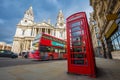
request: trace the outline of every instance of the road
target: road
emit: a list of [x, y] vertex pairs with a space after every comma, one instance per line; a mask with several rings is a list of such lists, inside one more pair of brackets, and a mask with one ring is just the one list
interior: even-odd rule
[[0, 80], [120, 80], [120, 60], [112, 60], [100, 58], [96, 58], [97, 72], [97, 78], [91, 78], [87, 76], [82, 75], [68, 74], [67, 73], [67, 61], [65, 60], [59, 60], [43, 61], [38, 61], [27, 59], [10, 59], [10, 58], [8, 59], [0, 58]]
[[48, 62], [52, 62], [50, 61], [40, 61], [28, 59], [26, 59], [22, 58], [24, 59], [20, 58], [15, 59], [9, 58], [1, 58], [0, 56], [0, 67], [4, 67], [17, 66], [23, 65], [34, 64], [39, 64]]

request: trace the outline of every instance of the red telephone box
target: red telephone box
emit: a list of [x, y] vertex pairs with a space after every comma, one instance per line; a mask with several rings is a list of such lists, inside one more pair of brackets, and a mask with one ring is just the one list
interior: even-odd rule
[[72, 15], [67, 18], [67, 45], [68, 61], [68, 73], [72, 73], [79, 74], [88, 75], [92, 77], [96, 77], [95, 68], [95, 61], [93, 49], [90, 33], [88, 24], [85, 12], [78, 12], [80, 13], [76, 13]]

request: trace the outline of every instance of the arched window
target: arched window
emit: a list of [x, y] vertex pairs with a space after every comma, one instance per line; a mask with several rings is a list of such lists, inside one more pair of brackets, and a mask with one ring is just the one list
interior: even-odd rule
[[59, 36], [62, 37], [63, 36], [62, 33], [64, 32], [61, 31]]

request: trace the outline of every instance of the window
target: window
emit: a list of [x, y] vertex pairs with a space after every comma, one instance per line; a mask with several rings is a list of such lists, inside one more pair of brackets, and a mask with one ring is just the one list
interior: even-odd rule
[[120, 23], [118, 24], [119, 28], [118, 28], [120, 32]]
[[27, 20], [24, 21], [27, 22]]
[[119, 22], [118, 32], [120, 35], [120, 24]]
[[51, 33], [49, 28], [48, 30], [48, 34], [50, 34]]
[[99, 31], [98, 30], [96, 26], [95, 28], [95, 32]]
[[33, 33], [33, 28], [31, 31], [31, 37]]
[[24, 29], [22, 32], [22, 35], [24, 35], [25, 31]]
[[101, 43], [99, 39], [98, 42], [98, 46], [101, 46]]
[[97, 33], [96, 32], [96, 37], [99, 38], [99, 34]]
[[95, 25], [96, 23], [96, 21], [92, 21], [92, 25]]
[[56, 36], [56, 33], [54, 31], [54, 36]]
[[110, 50], [120, 50], [120, 38], [119, 29], [110, 37], [110, 41], [107, 43], [112, 45], [112, 49]]
[[44, 33], [45, 32], [45, 28], [42, 28], [42, 32]]
[[119, 50], [120, 49], [119, 46], [117, 39], [118, 38], [114, 39], [114, 43], [115, 43], [116, 50]]
[[60, 32], [60, 37], [62, 37], [62, 33], [64, 32]]
[[120, 44], [120, 37], [119, 35], [118, 40], [119, 46]]
[[63, 23], [60, 23], [60, 26], [63, 26]]
[[62, 17], [60, 17], [60, 20], [62, 20]]

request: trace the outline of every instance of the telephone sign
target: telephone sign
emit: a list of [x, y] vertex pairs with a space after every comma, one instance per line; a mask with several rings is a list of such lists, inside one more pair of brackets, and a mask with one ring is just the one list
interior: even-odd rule
[[93, 50], [90, 34], [89, 28], [85, 12], [78, 12], [80, 13], [76, 13], [72, 15], [67, 18], [67, 45], [68, 61], [68, 73], [72, 73], [79, 74], [88, 75], [92, 77], [95, 77], [96, 76], [95, 71], [95, 62]]

